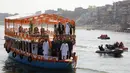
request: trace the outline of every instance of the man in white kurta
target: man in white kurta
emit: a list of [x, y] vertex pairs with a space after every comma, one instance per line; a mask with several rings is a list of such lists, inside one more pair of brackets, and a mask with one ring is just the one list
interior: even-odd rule
[[49, 49], [49, 45], [47, 41], [44, 41], [42, 48], [43, 50], [43, 54], [44, 58], [46, 56], [48, 56]]
[[70, 33], [70, 28], [69, 23], [67, 23], [65, 28], [65, 32], [68, 36]]
[[62, 59], [66, 59], [67, 57], [68, 52], [69, 48], [67, 43], [62, 43], [60, 50], [61, 50]]

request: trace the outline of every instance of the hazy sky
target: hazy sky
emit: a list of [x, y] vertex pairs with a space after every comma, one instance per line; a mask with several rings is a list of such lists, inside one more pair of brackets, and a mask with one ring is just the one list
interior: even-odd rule
[[57, 8], [60, 8], [70, 10], [74, 10], [75, 7], [81, 7], [86, 8], [90, 5], [101, 6], [107, 4], [112, 4], [114, 2], [121, 1], [123, 0], [0, 0], [0, 12], [16, 13], [21, 13], [19, 14], [28, 13], [35, 13], [37, 11], [41, 11], [43, 12], [48, 9], [52, 9], [57, 10]]

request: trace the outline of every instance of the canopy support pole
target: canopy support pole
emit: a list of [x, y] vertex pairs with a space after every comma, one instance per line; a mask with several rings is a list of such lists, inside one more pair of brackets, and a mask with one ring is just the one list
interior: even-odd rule
[[47, 25], [47, 32], [48, 30], [48, 23]]
[[6, 20], [7, 19], [3, 20], [5, 21], [4, 25], [5, 23], [5, 28], [4, 32], [6, 32], [7, 27]]

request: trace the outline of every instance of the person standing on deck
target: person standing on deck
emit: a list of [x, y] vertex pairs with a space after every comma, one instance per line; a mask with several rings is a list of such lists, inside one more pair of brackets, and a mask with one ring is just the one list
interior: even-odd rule
[[62, 27], [61, 29], [62, 26], [60, 22], [58, 23], [58, 27], [57, 31], [58, 29], [58, 34], [61, 35], [62, 33]]
[[62, 34], [66, 33], [65, 32], [65, 28], [63, 24], [61, 24]]
[[69, 22], [70, 26], [69, 25], [70, 28], [70, 35], [72, 35], [72, 26]]
[[51, 50], [52, 56], [57, 56], [57, 51], [58, 51], [57, 47], [58, 49], [57, 45], [56, 38], [53, 38], [53, 41], [51, 42], [52, 46]]
[[68, 55], [69, 53], [68, 57], [69, 59], [72, 55], [73, 45], [72, 41], [67, 41], [69, 49]]
[[38, 55], [43, 55], [43, 51], [42, 46], [44, 41], [43, 38], [40, 42], [39, 40], [38, 47]]
[[66, 25], [65, 32], [68, 36], [70, 33], [70, 27], [68, 22]]
[[60, 49], [62, 44], [62, 42], [60, 38], [61, 37], [57, 37], [57, 42], [56, 40], [57, 46], [57, 55], [59, 59], [60, 61], [61, 59], [61, 53]]
[[42, 47], [43, 51], [43, 56], [48, 56], [49, 49], [49, 45], [47, 41], [47, 39], [45, 39], [45, 40]]
[[19, 33], [22, 33], [23, 31], [23, 27], [21, 25], [19, 28]]
[[67, 57], [69, 48], [67, 43], [63, 42], [65, 43], [62, 43], [60, 50], [61, 50], [62, 59], [66, 59]]
[[54, 28], [54, 32], [56, 36], [58, 32], [57, 31], [57, 25], [55, 23]]
[[38, 27], [35, 27], [34, 29], [34, 33], [35, 35], [39, 35], [40, 34], [39, 31]]
[[32, 53], [37, 55], [38, 51], [38, 44], [34, 43], [32, 43]]

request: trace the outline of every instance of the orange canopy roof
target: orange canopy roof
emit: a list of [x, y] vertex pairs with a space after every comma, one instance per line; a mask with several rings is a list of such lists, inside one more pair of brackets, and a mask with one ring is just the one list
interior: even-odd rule
[[9, 23], [22, 24], [30, 24], [31, 21], [33, 24], [44, 24], [42, 23], [49, 24], [58, 24], [60, 22], [64, 24], [67, 22], [69, 22], [73, 25], [75, 25], [75, 24], [74, 20], [71, 20], [67, 18], [65, 18], [61, 16], [59, 16], [55, 14], [42, 14], [38, 15], [25, 15], [21, 16], [19, 15], [10, 17], [6, 17], [5, 20], [5, 22]]

